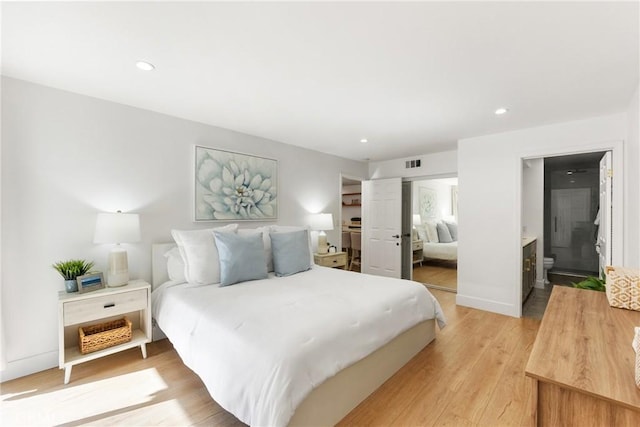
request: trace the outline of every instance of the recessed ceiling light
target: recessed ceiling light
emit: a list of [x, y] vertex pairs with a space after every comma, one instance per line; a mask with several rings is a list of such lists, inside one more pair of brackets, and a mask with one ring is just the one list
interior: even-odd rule
[[496, 115], [501, 115], [506, 113], [507, 111], [508, 113], [508, 109], [504, 108], [498, 108], [495, 112]]
[[565, 173], [568, 175], [572, 175], [573, 173], [573, 171], [569, 170]]
[[360, 140], [361, 144], [362, 142], [363, 144], [368, 142], [369, 141], [365, 138], [364, 138]]
[[151, 71], [155, 69], [155, 66], [152, 64], [148, 62], [144, 61], [137, 61], [136, 63], [136, 67], [141, 70], [146, 71]]

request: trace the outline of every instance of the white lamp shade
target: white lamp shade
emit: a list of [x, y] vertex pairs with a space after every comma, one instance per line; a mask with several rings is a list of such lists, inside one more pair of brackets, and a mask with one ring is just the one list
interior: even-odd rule
[[413, 225], [421, 225], [421, 218], [419, 214], [413, 214]]
[[333, 218], [331, 213], [318, 213], [320, 214], [315, 214], [311, 216], [311, 223], [310, 225], [312, 230], [319, 231], [325, 231], [334, 229], [333, 222]]
[[141, 241], [140, 231], [139, 214], [109, 213], [100, 213], [97, 217], [94, 239], [94, 243], [132, 243]]

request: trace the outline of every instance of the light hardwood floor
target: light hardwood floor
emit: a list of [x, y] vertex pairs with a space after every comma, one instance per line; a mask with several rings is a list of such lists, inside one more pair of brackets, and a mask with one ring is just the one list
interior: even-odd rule
[[[448, 326], [437, 334], [436, 339], [341, 422], [341, 426], [358, 425], [458, 425], [517, 426], [531, 423], [528, 408], [529, 391], [524, 373], [524, 368], [540, 323], [534, 319], [517, 319], [455, 305], [455, 293], [431, 290], [439, 300], [448, 319]], [[70, 384], [63, 386], [63, 371], [52, 369], [1, 384], [1, 425], [31, 425], [117, 425], [121, 426], [182, 425], [232, 426], [243, 425], [213, 401], [197, 376], [184, 366], [170, 344], [164, 340], [148, 346], [149, 358], [141, 359], [139, 350], [133, 349], [74, 367]]]
[[435, 288], [452, 292], [457, 292], [457, 268], [451, 264], [427, 263], [423, 262], [422, 266], [415, 264], [413, 270], [413, 280], [428, 285], [429, 288], [436, 287]]

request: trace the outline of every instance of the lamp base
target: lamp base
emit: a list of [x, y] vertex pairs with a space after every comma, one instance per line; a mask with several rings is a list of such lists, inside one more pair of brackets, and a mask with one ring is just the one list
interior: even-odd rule
[[328, 248], [328, 246], [326, 233], [322, 232], [320, 232], [318, 236], [318, 242], [317, 253], [320, 254], [324, 254], [328, 253], [329, 246]]
[[118, 287], [126, 285], [129, 281], [128, 262], [127, 254], [126, 250], [119, 247], [116, 247], [109, 252], [107, 275], [107, 287]]

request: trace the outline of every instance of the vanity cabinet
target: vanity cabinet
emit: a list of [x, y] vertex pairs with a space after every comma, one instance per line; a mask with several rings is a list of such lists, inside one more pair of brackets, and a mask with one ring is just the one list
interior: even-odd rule
[[524, 302], [530, 293], [534, 286], [536, 281], [536, 240], [532, 240], [525, 243], [523, 247], [522, 260], [522, 302]]

